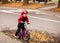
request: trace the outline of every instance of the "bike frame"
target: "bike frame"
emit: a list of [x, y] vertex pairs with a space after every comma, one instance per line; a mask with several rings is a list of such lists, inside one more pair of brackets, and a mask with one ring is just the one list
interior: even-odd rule
[[21, 34], [19, 34], [19, 37], [23, 36], [22, 37], [24, 36], [25, 37], [27, 32], [27, 28], [26, 23], [24, 24], [25, 28], [24, 31], [21, 32]]

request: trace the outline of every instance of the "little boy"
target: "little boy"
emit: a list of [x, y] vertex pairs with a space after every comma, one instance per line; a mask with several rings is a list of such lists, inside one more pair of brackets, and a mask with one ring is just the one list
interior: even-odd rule
[[29, 11], [24, 10], [26, 11], [23, 11], [18, 19], [18, 28], [15, 34], [15, 36], [18, 36], [18, 34], [21, 30], [22, 28], [22, 32], [25, 28], [24, 26], [25, 22], [28, 24], [29, 24], [29, 20], [27, 16], [28, 12]]

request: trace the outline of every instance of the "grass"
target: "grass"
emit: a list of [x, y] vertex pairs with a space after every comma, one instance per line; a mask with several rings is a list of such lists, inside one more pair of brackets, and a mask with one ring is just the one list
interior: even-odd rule
[[52, 2], [58, 2], [58, 0], [52, 0]]
[[0, 35], [4, 34], [2, 33], [4, 32], [0, 32]]
[[[59, 40], [58, 39], [54, 37], [50, 34], [47, 32], [40, 31], [32, 30], [28, 30], [30, 33], [30, 38], [29, 43], [59, 43]], [[15, 31], [3, 31], [3, 33], [11, 37], [12, 38], [13, 38], [12, 35], [15, 34]]]

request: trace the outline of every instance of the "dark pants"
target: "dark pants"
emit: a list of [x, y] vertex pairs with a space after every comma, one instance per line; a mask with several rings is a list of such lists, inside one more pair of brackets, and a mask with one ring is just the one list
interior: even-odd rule
[[18, 28], [15, 34], [16, 37], [20, 31], [21, 33], [21, 28], [22, 30], [22, 32], [25, 28], [23, 23], [19, 23], [18, 26]]
[[18, 1], [22, 1], [20, 0], [14, 0], [17, 2]]

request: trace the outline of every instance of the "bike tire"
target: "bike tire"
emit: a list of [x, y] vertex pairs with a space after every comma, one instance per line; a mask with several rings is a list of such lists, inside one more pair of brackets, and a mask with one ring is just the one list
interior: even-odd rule
[[30, 34], [26, 33], [26, 36], [24, 38], [25, 41], [28, 41], [30, 38]]

